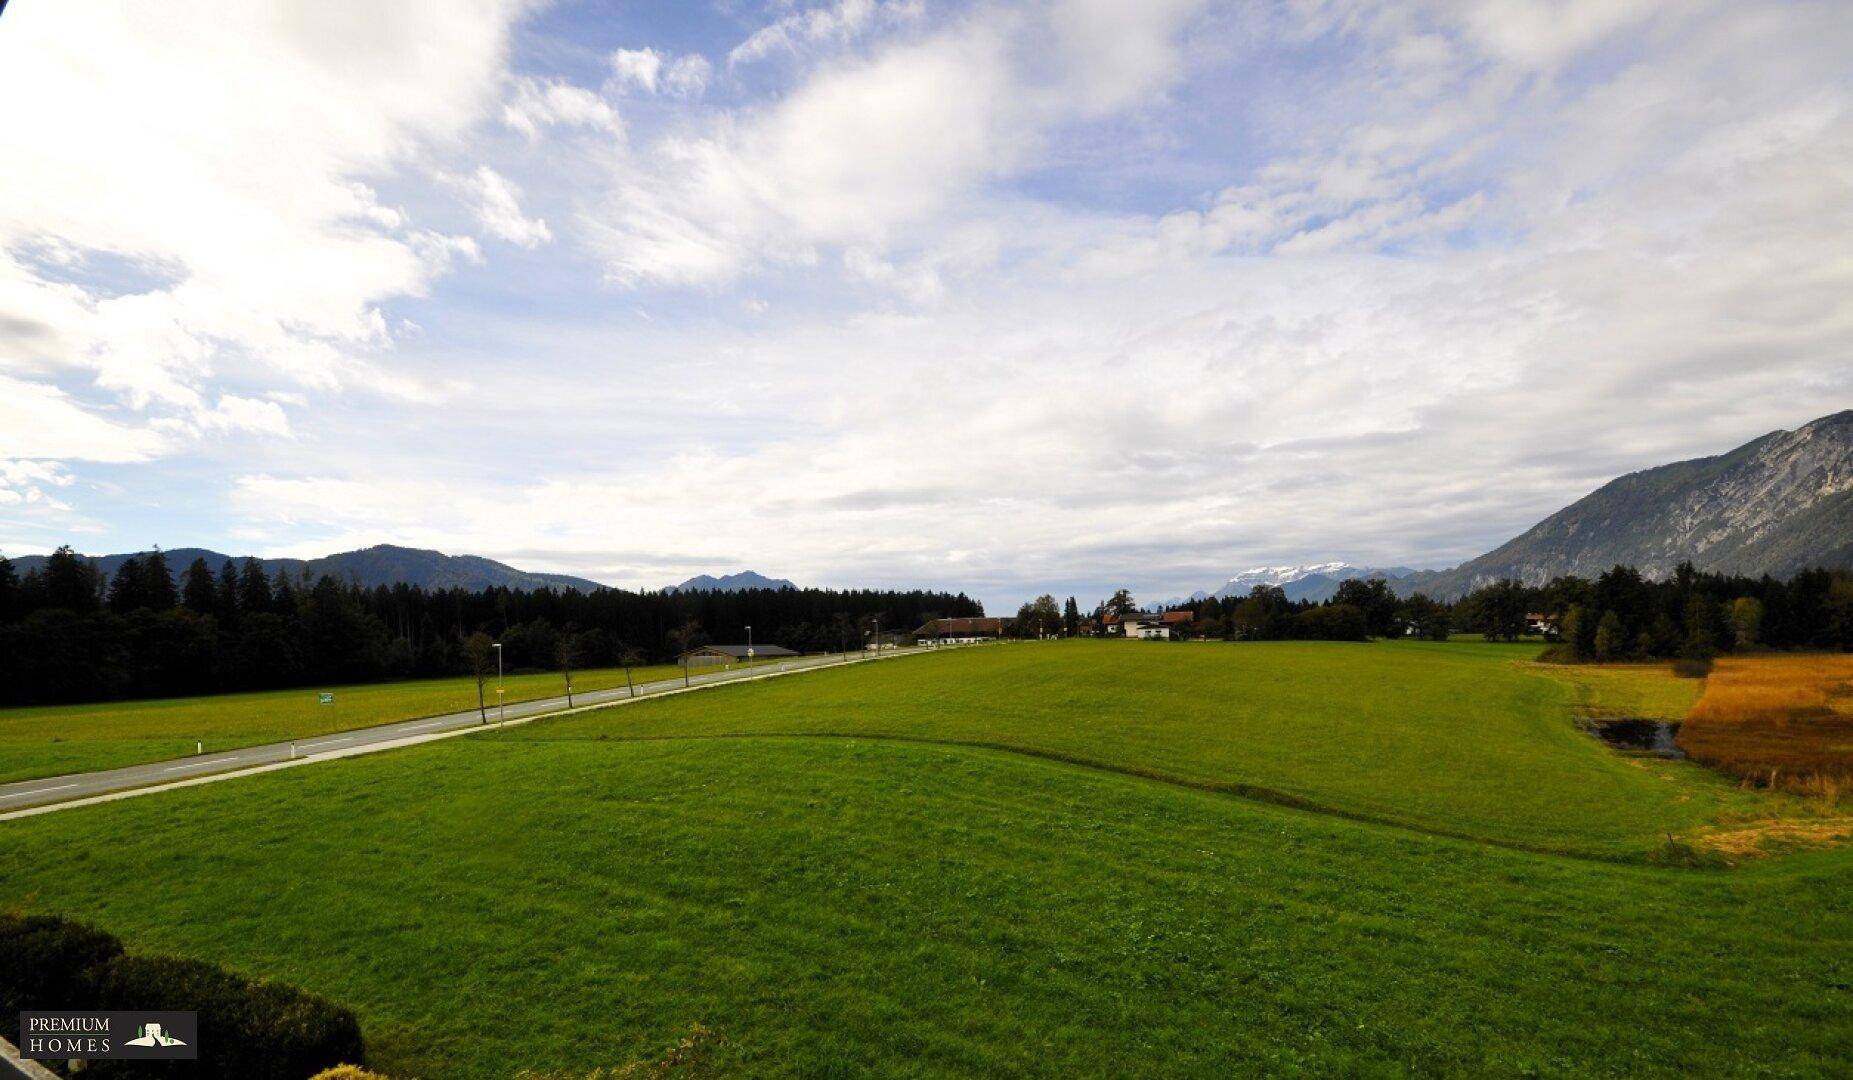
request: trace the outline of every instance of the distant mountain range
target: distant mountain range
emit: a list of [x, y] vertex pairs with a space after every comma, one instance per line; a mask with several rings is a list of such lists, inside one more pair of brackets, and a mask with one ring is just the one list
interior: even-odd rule
[[1258, 586], [1280, 587], [1289, 600], [1320, 602], [1333, 597], [1342, 581], [1361, 578], [1384, 578], [1394, 584], [1419, 572], [1406, 567], [1370, 568], [1335, 561], [1314, 564], [1260, 567], [1240, 572], [1214, 591], [1198, 591], [1189, 596], [1167, 600], [1163, 606], [1168, 608], [1213, 597], [1220, 599], [1246, 597]]
[[1343, 562], [1327, 562], [1317, 564], [1257, 568], [1237, 574], [1212, 594], [1219, 598], [1247, 596], [1257, 585], [1278, 586], [1291, 600], [1320, 602], [1332, 597], [1344, 580], [1382, 578], [1396, 582], [1417, 572], [1406, 567], [1378, 568], [1357, 567]]
[[[403, 583], [431, 589], [460, 588], [471, 590], [498, 587], [513, 589], [569, 588], [588, 593], [606, 586], [591, 580], [568, 575], [523, 571], [494, 560], [472, 555], [447, 555], [438, 551], [385, 545], [309, 559], [259, 558], [273, 577], [279, 570], [300, 578], [305, 571], [312, 580], [326, 575], [342, 581], [355, 581], [368, 588]], [[667, 592], [733, 591], [796, 588], [790, 580], [768, 578], [751, 570], [719, 577], [703, 574], [663, 590]], [[188, 547], [163, 550], [169, 567], [177, 575], [198, 558], [204, 558], [216, 572], [228, 559], [241, 564], [246, 556], [231, 556], [208, 549]], [[125, 561], [148, 552], [82, 556], [97, 566], [106, 577], [113, 576]], [[11, 559], [20, 576], [43, 566], [47, 556], [29, 555]]]
[[1421, 593], [1452, 600], [1478, 587], [1509, 577], [1535, 586], [1567, 574], [1592, 578], [1618, 564], [1635, 566], [1651, 577], [1664, 577], [1685, 560], [1706, 571], [1785, 577], [1814, 566], [1853, 569], [1853, 409], [1818, 419], [1795, 430], [1772, 432], [1723, 455], [1678, 462], [1619, 477], [1491, 552], [1449, 570], [1411, 570], [1405, 567], [1361, 568], [1341, 562], [1258, 568], [1236, 575], [1212, 594], [1220, 598], [1245, 595], [1257, 585], [1280, 586], [1290, 599], [1320, 601], [1330, 598], [1344, 579], [1384, 577], [1399, 594]]
[[1688, 559], [1701, 570], [1785, 577], [1812, 567], [1853, 568], [1853, 409], [1818, 419], [1795, 430], [1772, 432], [1725, 454], [1674, 463], [1623, 476], [1551, 516], [1495, 550], [1450, 570], [1417, 575], [1410, 586], [1440, 597], [1453, 597], [1505, 577], [1536, 585], [1567, 573], [1591, 578], [1619, 563], [1635, 566], [1651, 577], [1664, 577]]
[[771, 579], [750, 570], [718, 577], [705, 574], [692, 577], [675, 586], [666, 587], [663, 592], [728, 592], [758, 589], [771, 589], [796, 588], [793, 582], [785, 579]]
[[[431, 589], [458, 588], [473, 590], [495, 587], [530, 590], [546, 587], [577, 589], [586, 593], [604, 587], [595, 581], [567, 575], [527, 572], [487, 558], [470, 555], [450, 556], [434, 550], [414, 549], [390, 545], [377, 546], [308, 560], [289, 558], [261, 558], [271, 575], [281, 570], [297, 578], [306, 570], [311, 579], [327, 576], [369, 587], [405, 583]], [[228, 559], [241, 563], [245, 559], [202, 548], [178, 548], [163, 551], [170, 568], [177, 575], [197, 558], [205, 558], [215, 571]], [[87, 557], [106, 575], [113, 575], [123, 562], [144, 552]], [[23, 556], [11, 560], [21, 575], [44, 565], [46, 556]]]

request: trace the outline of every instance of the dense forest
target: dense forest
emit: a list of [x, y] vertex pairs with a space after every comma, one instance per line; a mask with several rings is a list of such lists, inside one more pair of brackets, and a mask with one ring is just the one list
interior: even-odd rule
[[790, 589], [731, 592], [631, 592], [623, 590], [429, 590], [407, 585], [367, 589], [324, 577], [314, 580], [269, 574], [257, 559], [213, 568], [200, 559], [176, 574], [159, 551], [128, 561], [107, 582], [92, 564], [63, 547], [42, 568], [21, 576], [0, 557], [0, 704], [47, 703], [181, 695], [466, 674], [481, 662], [478, 634], [502, 642], [510, 670], [591, 667], [670, 659], [685, 649], [710, 642], [743, 643], [750, 625], [756, 640], [810, 653], [858, 647], [873, 628], [909, 631], [930, 618], [982, 615], [982, 605], [962, 594], [920, 591]]

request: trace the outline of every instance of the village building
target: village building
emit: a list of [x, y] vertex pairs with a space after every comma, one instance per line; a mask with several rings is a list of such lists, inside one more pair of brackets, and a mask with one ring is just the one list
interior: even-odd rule
[[1169, 639], [1184, 626], [1194, 621], [1194, 612], [1186, 610], [1159, 612], [1133, 612], [1122, 616], [1110, 613], [1102, 617], [1102, 634], [1139, 639]]
[[918, 644], [927, 646], [973, 644], [997, 640], [1005, 636], [1005, 619], [988, 617], [964, 617], [931, 620], [914, 631], [914, 636]]

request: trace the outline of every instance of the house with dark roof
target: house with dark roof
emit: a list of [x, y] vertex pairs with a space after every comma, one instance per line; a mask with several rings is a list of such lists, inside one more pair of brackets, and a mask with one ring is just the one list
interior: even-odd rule
[[1106, 635], [1140, 639], [1168, 639], [1181, 628], [1194, 620], [1194, 613], [1187, 610], [1159, 612], [1131, 612], [1122, 616], [1110, 613], [1103, 616], [1101, 632]]

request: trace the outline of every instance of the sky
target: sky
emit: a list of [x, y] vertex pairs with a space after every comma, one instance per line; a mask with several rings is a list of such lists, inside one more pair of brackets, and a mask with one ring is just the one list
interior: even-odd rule
[[1178, 596], [1258, 565], [1326, 561], [1439, 568], [1479, 554], [1620, 473], [1725, 449], [1853, 404], [1853, 7], [1842, 0], [1338, 0], [943, 3], [932, 0], [395, 0], [12, 0], [0, 21], [0, 341], [0, 554], [203, 546], [238, 554], [310, 556], [391, 541], [639, 588], [747, 568], [809, 584], [963, 589], [999, 612], [1037, 594]]

